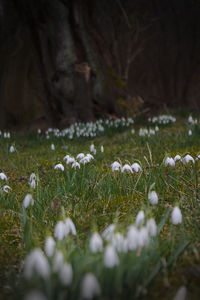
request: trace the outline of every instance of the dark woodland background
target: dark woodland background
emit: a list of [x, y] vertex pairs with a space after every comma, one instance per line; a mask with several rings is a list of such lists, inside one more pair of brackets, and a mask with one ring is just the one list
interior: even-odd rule
[[130, 115], [138, 111], [149, 107], [153, 110], [159, 108], [184, 106], [194, 110], [200, 110], [200, 0], [79, 0], [0, 0], [0, 128], [13, 128], [18, 129], [25, 128], [34, 129], [38, 127], [45, 128], [49, 126], [64, 127], [78, 120], [93, 120], [99, 117]]

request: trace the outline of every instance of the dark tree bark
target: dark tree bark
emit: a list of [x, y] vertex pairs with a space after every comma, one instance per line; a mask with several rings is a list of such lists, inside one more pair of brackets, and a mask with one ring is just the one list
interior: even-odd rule
[[200, 0], [128, 0], [124, 1], [72, 0], [0, 0], [0, 121], [0, 127], [31, 128], [54, 126], [64, 127], [77, 120], [93, 120], [99, 116], [132, 114], [145, 105], [153, 107], [173, 106], [177, 107], [183, 105], [196, 109], [200, 107], [199, 99], [200, 93], [199, 83], [200, 77]]

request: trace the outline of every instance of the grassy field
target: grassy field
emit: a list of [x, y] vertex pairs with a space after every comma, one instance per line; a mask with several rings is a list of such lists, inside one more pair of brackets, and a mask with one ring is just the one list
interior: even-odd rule
[[[2, 132], [0, 139], [0, 172], [6, 175], [7, 179], [0, 179], [0, 299], [22, 299], [26, 295], [27, 299], [135, 299], [173, 299], [181, 285], [186, 287], [188, 299], [199, 299], [200, 289], [200, 186], [199, 178], [200, 172], [200, 122], [178, 116], [176, 122], [167, 116], [168, 123], [163, 125], [165, 119], [144, 121], [136, 120], [132, 125], [132, 120], [102, 121], [94, 125], [86, 125], [80, 124], [67, 131], [60, 132], [53, 130], [44, 133], [22, 136], [12, 133], [10, 138]], [[126, 164], [131, 165], [137, 162], [142, 169], [137, 172], [134, 168], [122, 167]], [[172, 212], [177, 205], [180, 209], [182, 218], [177, 214], [173, 221]], [[173, 158], [180, 154], [174, 165], [167, 165], [167, 157]], [[87, 159], [76, 158], [79, 153], [90, 154], [94, 157]], [[148, 227], [148, 220], [153, 218], [157, 224], [156, 233], [154, 227]], [[113, 170], [111, 164], [116, 161], [122, 166]], [[144, 218], [136, 219], [139, 211], [144, 211]], [[57, 164], [62, 164], [65, 170], [54, 169]], [[74, 163], [69, 157], [75, 158], [80, 165]], [[52, 236], [51, 243], [46, 241], [48, 236]], [[151, 191], [155, 191], [153, 201], [151, 197]], [[91, 137], [86, 136], [89, 131]]]

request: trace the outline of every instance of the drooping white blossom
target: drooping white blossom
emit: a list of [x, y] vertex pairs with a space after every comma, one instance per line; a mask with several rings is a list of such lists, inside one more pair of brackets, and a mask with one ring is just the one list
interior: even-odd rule
[[182, 157], [182, 161], [185, 165], [186, 164], [190, 162], [195, 163], [194, 159], [191, 155], [187, 154], [183, 159]]
[[133, 171], [130, 165], [126, 164], [121, 168], [121, 171], [122, 173], [126, 171], [133, 173]]
[[175, 163], [176, 161], [180, 161], [181, 160], [181, 156], [180, 155], [176, 155], [174, 158]]
[[136, 217], [135, 224], [138, 228], [139, 227], [144, 223], [145, 215], [143, 210], [142, 210], [140, 211], [139, 211]]
[[129, 250], [133, 250], [137, 249], [137, 248], [139, 244], [139, 233], [138, 229], [134, 225], [130, 225], [128, 228], [127, 234], [128, 248]]
[[127, 240], [121, 233], [117, 232], [116, 234], [115, 232], [112, 238], [112, 242], [111, 240], [112, 245], [117, 251], [117, 252], [121, 253], [120, 252], [126, 253], [128, 250], [128, 244]]
[[46, 238], [45, 243], [45, 250], [46, 254], [48, 257], [52, 257], [54, 253], [56, 244], [54, 240], [54, 239], [50, 236]]
[[101, 149], [102, 154], [104, 152], [104, 148], [102, 144]]
[[174, 167], [175, 166], [175, 162], [173, 158], [171, 157], [166, 157], [165, 162], [165, 166], [170, 166]]
[[13, 145], [11, 146], [10, 147], [9, 152], [11, 153], [15, 152], [15, 149]]
[[156, 236], [157, 232], [157, 226], [154, 218], [151, 218], [147, 220], [146, 227], [150, 236], [152, 237]]
[[55, 149], [55, 145], [53, 144], [51, 144], [51, 150], [54, 151]]
[[9, 193], [10, 189], [11, 191], [12, 189], [10, 186], [6, 185], [4, 185], [2, 189], [2, 192]]
[[158, 203], [158, 201], [159, 199], [157, 194], [156, 191], [150, 191], [148, 194], [148, 199], [152, 205], [157, 205]]
[[115, 249], [112, 245], [107, 245], [104, 251], [104, 265], [108, 268], [112, 268], [118, 265], [119, 263], [119, 259], [117, 253]]
[[121, 164], [118, 162], [116, 161], [112, 163], [111, 166], [113, 172], [116, 171], [122, 170], [121, 169]]
[[80, 168], [80, 164], [79, 163], [75, 161], [76, 162], [72, 163], [72, 168], [76, 169], [77, 168], [81, 169]]
[[59, 271], [59, 278], [61, 282], [64, 286], [69, 286], [71, 284], [73, 276], [73, 272], [71, 264], [65, 262], [61, 267]]
[[64, 171], [64, 166], [60, 163], [54, 166], [55, 171], [56, 170], [59, 170]]
[[88, 274], [85, 274], [82, 280], [81, 287], [81, 297], [84, 299], [94, 299], [94, 297], [98, 297], [100, 295], [101, 291], [99, 283], [96, 277], [91, 273], [86, 273]]
[[106, 241], [111, 241], [113, 235], [115, 230], [116, 226], [115, 224], [111, 224], [103, 231], [102, 236]]
[[30, 252], [26, 258], [25, 263], [24, 270], [24, 274], [25, 278], [30, 279], [34, 274], [35, 273], [39, 275], [43, 278], [46, 279], [49, 277], [50, 273], [50, 266], [48, 261], [41, 249], [37, 248], [36, 248]]
[[103, 242], [101, 236], [96, 232], [94, 232], [91, 237], [89, 243], [89, 247], [91, 251], [92, 252], [94, 253], [101, 252], [103, 248]]
[[54, 232], [54, 236], [60, 241], [64, 239], [64, 238], [67, 234], [68, 233], [66, 228], [66, 224], [62, 221], [58, 221], [55, 227]]
[[149, 238], [148, 229], [145, 227], [141, 227], [139, 230], [139, 235], [138, 235], [139, 237], [138, 242], [138, 246], [141, 247], [147, 246], [149, 243]]
[[34, 204], [34, 200], [32, 195], [31, 194], [27, 194], [24, 199], [23, 201], [23, 205], [26, 209], [27, 208], [31, 205], [32, 207]]
[[53, 258], [53, 264], [52, 266], [53, 272], [58, 272], [60, 270], [64, 263], [64, 257], [62, 252], [58, 250], [57, 249]]
[[0, 174], [0, 179], [3, 180], [7, 181], [7, 177], [2, 171]]
[[142, 170], [141, 166], [137, 163], [133, 163], [131, 166], [132, 169], [137, 173], [141, 171], [142, 171]]
[[76, 157], [76, 159], [80, 159], [79, 160], [85, 157], [84, 153], [79, 153]]
[[77, 233], [76, 234], [76, 229], [74, 224], [72, 220], [71, 221], [71, 217], [70, 219], [69, 217], [65, 219], [64, 224], [65, 222], [66, 230], [67, 234], [71, 233], [72, 235], [76, 235]]
[[177, 206], [176, 205], [173, 209], [171, 217], [172, 223], [172, 224], [177, 225], [182, 223], [182, 214], [180, 208]]

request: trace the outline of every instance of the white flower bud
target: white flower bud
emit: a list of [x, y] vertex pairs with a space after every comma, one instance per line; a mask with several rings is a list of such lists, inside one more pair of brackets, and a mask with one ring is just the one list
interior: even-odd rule
[[151, 204], [153, 205], [157, 205], [158, 203], [158, 196], [156, 192], [157, 191], [150, 191], [148, 195], [148, 198]]
[[24, 199], [23, 201], [23, 205], [26, 209], [27, 208], [31, 205], [33, 206], [34, 204], [34, 200], [31, 194], [27, 194]]
[[138, 228], [139, 227], [144, 223], [145, 215], [143, 210], [142, 210], [140, 211], [139, 211], [136, 217], [135, 224]]
[[81, 288], [81, 295], [83, 299], [92, 299], [96, 296], [99, 296], [101, 292], [100, 286], [98, 281], [96, 277], [91, 273], [87, 273], [84, 277], [82, 281]]
[[165, 166], [175, 166], [175, 162], [173, 158], [171, 157], [167, 157], [165, 160]]
[[51, 236], [50, 236], [46, 238], [45, 245], [45, 250], [46, 254], [48, 257], [52, 257], [53, 256], [56, 244], [54, 240]]
[[137, 228], [133, 225], [129, 226], [127, 234], [128, 245], [128, 249], [130, 250], [134, 250], [137, 249], [139, 241], [139, 233]]
[[64, 263], [61, 268], [59, 272], [59, 276], [61, 283], [65, 286], [69, 286], [71, 284], [73, 276], [73, 272], [71, 264], [67, 263]]
[[171, 216], [172, 224], [177, 225], [181, 223], [182, 223], [182, 214], [180, 208], [177, 206], [173, 208], [172, 214]]
[[104, 265], [108, 268], [113, 268], [113, 267], [118, 265], [119, 263], [119, 259], [117, 253], [115, 249], [112, 245], [107, 245], [109, 246], [106, 246], [104, 254]]
[[54, 231], [54, 235], [57, 239], [61, 241], [61, 239], [62, 241], [67, 234], [67, 231], [66, 226], [63, 221], [58, 221], [55, 227]]
[[151, 218], [147, 220], [146, 227], [150, 236], [152, 237], [156, 236], [157, 232], [157, 226], [154, 218]]
[[103, 242], [101, 236], [96, 232], [94, 232], [91, 237], [90, 239], [89, 246], [89, 247], [91, 251], [92, 252], [94, 253], [101, 252], [103, 248]]
[[30, 252], [26, 258], [25, 263], [24, 274], [25, 278], [30, 279], [34, 275], [32, 274], [36, 273], [45, 279], [49, 277], [50, 273], [50, 267], [48, 261], [43, 253], [40, 248], [36, 248]]

